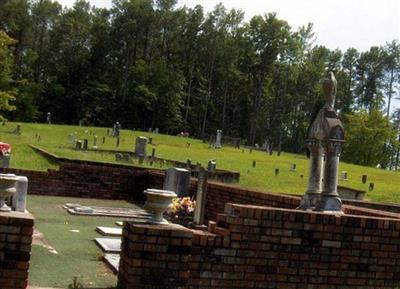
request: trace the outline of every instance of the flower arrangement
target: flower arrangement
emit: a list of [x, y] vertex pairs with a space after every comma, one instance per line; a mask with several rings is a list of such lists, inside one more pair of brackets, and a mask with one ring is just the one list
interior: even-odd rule
[[171, 208], [168, 212], [168, 214], [172, 219], [173, 222], [181, 223], [185, 223], [193, 220], [193, 215], [196, 205], [196, 201], [192, 199], [189, 197], [185, 197], [179, 198], [179, 197], [173, 199]]

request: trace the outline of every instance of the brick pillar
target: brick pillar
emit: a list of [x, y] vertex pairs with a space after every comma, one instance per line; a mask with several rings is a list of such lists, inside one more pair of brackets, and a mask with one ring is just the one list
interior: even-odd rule
[[25, 213], [12, 211], [6, 213], [4, 212], [0, 213], [0, 289], [23, 289], [27, 288], [28, 280], [28, 273], [31, 250], [32, 239], [34, 220], [33, 216], [28, 213]]
[[118, 279], [118, 288], [123, 289], [180, 289], [187, 288], [187, 284], [189, 279], [189, 258], [191, 250], [193, 235], [192, 231], [178, 225], [169, 224], [165, 225], [145, 224], [137, 224], [130, 222], [124, 222], [122, 241], [122, 247]]

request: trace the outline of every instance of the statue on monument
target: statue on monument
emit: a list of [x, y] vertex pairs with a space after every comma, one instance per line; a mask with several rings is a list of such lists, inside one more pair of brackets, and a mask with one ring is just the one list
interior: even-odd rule
[[335, 77], [333, 72], [328, 72], [328, 77], [323, 79], [323, 88], [325, 99], [325, 104], [323, 108], [326, 109], [333, 110], [334, 108], [337, 90], [337, 81]]

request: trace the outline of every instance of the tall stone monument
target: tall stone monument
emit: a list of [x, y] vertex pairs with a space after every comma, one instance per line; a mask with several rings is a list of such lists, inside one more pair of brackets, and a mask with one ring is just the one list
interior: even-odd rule
[[337, 191], [338, 171], [340, 153], [344, 142], [344, 128], [334, 109], [337, 87], [337, 82], [333, 73], [331, 71], [322, 82], [325, 99], [325, 104], [309, 128], [306, 144], [310, 152], [310, 168], [307, 193], [303, 197], [299, 209], [308, 210], [341, 212], [342, 208], [342, 204]]
[[221, 145], [222, 139], [222, 130], [217, 130], [216, 139], [214, 146], [214, 147], [219, 149], [220, 148], [222, 147], [222, 143]]

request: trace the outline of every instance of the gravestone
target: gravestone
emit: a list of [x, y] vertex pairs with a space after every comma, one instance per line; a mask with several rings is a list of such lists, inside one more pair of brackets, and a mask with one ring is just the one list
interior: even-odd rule
[[25, 212], [26, 208], [26, 203], [28, 188], [28, 178], [24, 176], [17, 176], [18, 181], [17, 179], [16, 194], [13, 196], [12, 201], [12, 206], [13, 210], [20, 212]]
[[4, 153], [6, 154], [1, 154], [0, 156], [1, 168], [9, 168], [10, 163], [10, 159], [11, 155], [10, 153]]
[[158, 134], [159, 132], [159, 128], [155, 128], [155, 131], [154, 129], [153, 133]]
[[116, 142], [116, 147], [119, 147], [120, 143], [120, 138], [118, 135]]
[[222, 147], [221, 143], [222, 139], [222, 130], [217, 130], [216, 139], [214, 146], [214, 147], [218, 149]]
[[278, 176], [280, 172], [279, 168], [275, 168], [275, 176]]
[[98, 226], [97, 228], [96, 226], [96, 231], [103, 235], [108, 236], [122, 236], [122, 230], [121, 228], [117, 228], [109, 227]]
[[370, 191], [374, 190], [374, 184], [372, 181], [369, 185], [369, 191]]
[[21, 134], [21, 125], [19, 124], [17, 124], [16, 128], [13, 133], [16, 134]]
[[216, 166], [217, 164], [215, 159], [211, 160], [208, 163], [207, 170], [210, 172], [215, 172], [216, 170]]
[[199, 167], [198, 176], [197, 188], [196, 197], [196, 207], [194, 213], [194, 223], [199, 225], [203, 225], [204, 221], [204, 216], [206, 203], [207, 193], [207, 183], [208, 173], [203, 167]]
[[93, 141], [93, 148], [96, 149], [97, 149], [97, 137], [95, 134]]
[[51, 113], [49, 112], [47, 112], [47, 115], [46, 120], [47, 124], [51, 124]]
[[254, 159], [252, 164], [253, 168], [257, 167], [256, 166], [256, 161]]
[[341, 178], [340, 176], [341, 180], [348, 180], [348, 175], [347, 171], [342, 171], [341, 174]]
[[[70, 133], [68, 136], [68, 140], [71, 145], [73, 145], [75, 142], [75, 138], [74, 134]], [[36, 137], [37, 139], [37, 134]]]
[[152, 144], [153, 138], [151, 137], [149, 137], [149, 139], [148, 143], [151, 144]]
[[107, 137], [103, 136], [102, 141], [102, 145], [106, 144], [105, 143], [106, 138]]
[[365, 184], [367, 183], [367, 179], [368, 179], [367, 175], [362, 175], [362, 183]]
[[147, 138], [142, 136], [140, 136], [136, 138], [135, 149], [135, 156], [138, 157], [146, 157], [146, 150], [147, 142]]
[[291, 168], [289, 169], [293, 172], [296, 172], [297, 170], [297, 165], [295, 164], [291, 164]]
[[77, 150], [81, 150], [82, 148], [82, 141], [81, 140], [77, 140], [75, 144], [75, 149]]
[[84, 150], [88, 150], [88, 141], [89, 140], [85, 139], [84, 138], [83, 145], [82, 149]]
[[189, 194], [190, 177], [190, 173], [188, 170], [181, 168], [170, 168], [166, 170], [166, 172], [163, 186], [163, 190], [173, 191], [174, 192], [180, 197], [188, 196]]
[[151, 156], [152, 161], [153, 160], [154, 160], [156, 150], [153, 146]]
[[117, 253], [121, 252], [121, 239], [109, 238], [96, 238], [95, 241], [98, 245], [103, 251], [103, 252], [112, 253]]

